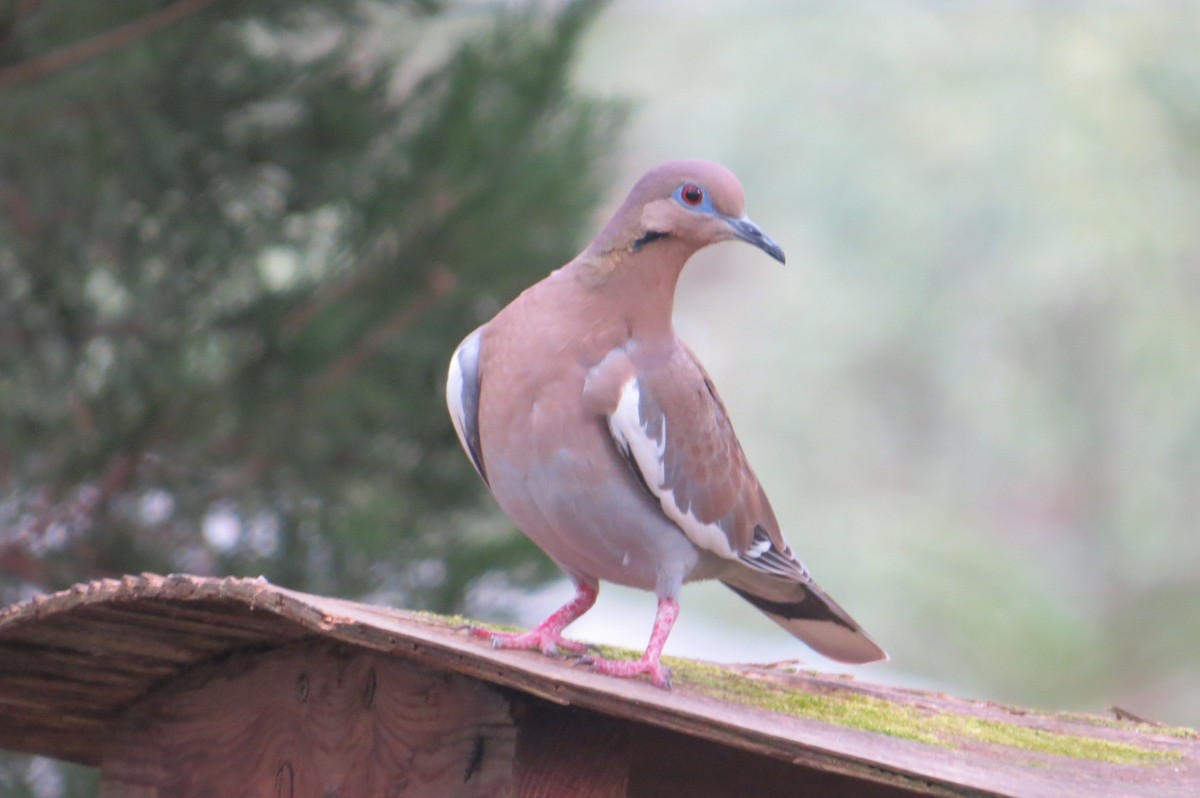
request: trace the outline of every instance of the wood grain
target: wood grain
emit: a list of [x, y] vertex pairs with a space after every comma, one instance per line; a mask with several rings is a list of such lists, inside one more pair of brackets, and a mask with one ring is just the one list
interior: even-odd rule
[[594, 713], [556, 706], [543, 701], [518, 699], [514, 709], [519, 728], [515, 798], [623, 798], [627, 795], [630, 758], [628, 725]]
[[[197, 689], [205, 678], [231, 680], [252, 668], [254, 658], [316, 638], [420, 674], [455, 674], [465, 693], [507, 697], [514, 711], [521, 705], [580, 714], [567, 726], [538, 716], [503, 720], [509, 741], [507, 782], [498, 776], [494, 795], [511, 795], [516, 786], [537, 796], [533, 766], [542, 761], [547, 774], [570, 765], [602, 771], [616, 795], [623, 778], [629, 796], [736, 795], [738, 783], [766, 794], [789, 794], [784, 783], [819, 794], [826, 785], [834, 794], [962, 796], [991, 795], [1073, 798], [1078, 795], [1152, 798], [1193, 798], [1200, 795], [1200, 738], [1188, 731], [1074, 713], [1042, 712], [838, 677], [743, 665], [706, 669], [722, 679], [763, 684], [796, 699], [857, 696], [910, 714], [993, 724], [1033, 733], [1128, 745], [1156, 756], [1145, 762], [1115, 762], [1035, 752], [993, 741], [949, 737], [933, 744], [717, 697], [700, 684], [680, 678], [670, 693], [638, 680], [612, 679], [537, 652], [495, 649], [462, 633], [460, 620], [296, 592], [256, 579], [142, 575], [89, 583], [0, 609], [0, 747], [107, 768], [129, 791], [108, 794], [152, 798], [168, 794], [151, 785], [167, 783], [170, 768], [200, 767], [189, 759], [230, 762], [254, 770], [237, 729], [256, 722], [247, 712], [230, 728], [213, 727], [207, 736], [222, 748], [167, 755], [159, 748], [171, 739], [170, 714], [160, 705], [159, 731], [136, 738], [145, 751], [140, 765], [131, 707], [143, 709], [167, 690]], [[385, 721], [371, 735], [355, 737], [358, 721], [329, 709], [331, 720], [318, 722], [295, 709], [273, 715], [285, 728], [261, 736], [292, 734], [288, 729], [308, 723], [319, 746], [282, 769], [264, 766], [270, 794], [306, 795], [313, 771], [333, 784], [338, 777], [318, 751], [352, 752], [337, 747], [338, 733], [378, 749], [381, 764], [364, 766], [383, 785], [410, 752], [387, 744], [394, 734]], [[495, 747], [461, 730], [462, 738], [444, 732], [468, 787], [491, 771], [480, 770]], [[258, 694], [255, 689], [207, 704], [193, 699], [192, 716], [200, 725]], [[295, 673], [261, 683], [263, 694], [285, 681], [294, 688]], [[628, 745], [629, 761], [605, 752], [604, 746]], [[624, 737], [606, 737], [603, 728], [625, 727]], [[215, 791], [212, 795], [257, 793]]]
[[472, 680], [366, 651], [320, 641], [306, 641], [277, 651], [240, 654], [213, 665], [197, 667], [127, 711], [105, 749], [101, 770], [107, 796], [147, 798], [242, 798], [359, 798], [402, 795], [406, 798], [482, 798], [510, 793], [517, 734], [505, 700], [495, 691]]

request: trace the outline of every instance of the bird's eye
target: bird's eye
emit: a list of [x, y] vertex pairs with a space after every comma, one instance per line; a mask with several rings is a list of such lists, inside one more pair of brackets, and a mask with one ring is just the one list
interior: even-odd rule
[[698, 186], [694, 184], [686, 184], [680, 190], [680, 196], [685, 204], [694, 207], [700, 205], [704, 198], [703, 190]]

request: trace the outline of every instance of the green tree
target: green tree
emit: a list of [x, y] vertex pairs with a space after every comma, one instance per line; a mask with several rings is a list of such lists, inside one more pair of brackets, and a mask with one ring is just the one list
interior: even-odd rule
[[442, 609], [454, 608], [480, 574], [528, 563], [526, 578], [539, 567], [530, 546], [480, 509], [482, 492], [446, 419], [440, 387], [454, 344], [522, 286], [571, 256], [602, 185], [600, 163], [621, 115], [619, 107], [572, 93], [568, 78], [572, 55], [597, 2], [499, 11], [429, 2], [244, 2], [118, 0], [80, 4], [11, 2], [0, 7], [0, 597], [139, 570], [258, 574], [291, 586], [349, 595], [371, 594]]
[[[440, 388], [453, 345], [512, 294], [573, 254], [602, 184], [602, 160], [622, 115], [620, 107], [572, 92], [568, 71], [581, 34], [600, 5], [589, 1], [499, 11], [434, 2], [127, 0], [77, 4], [0, 1], [0, 602], [92, 578], [144, 570], [263, 575], [289, 586], [450, 610], [489, 572], [525, 581], [550, 572], [528, 543], [496, 518], [448, 423]], [[90, 776], [17, 757], [0, 769], [5, 794], [80, 794]]]

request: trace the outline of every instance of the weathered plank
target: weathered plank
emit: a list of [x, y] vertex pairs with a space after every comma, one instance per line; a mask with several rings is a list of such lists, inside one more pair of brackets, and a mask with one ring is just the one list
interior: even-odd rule
[[438, 671], [374, 652], [317, 639], [262, 653], [235, 655], [218, 663], [194, 668], [184, 678], [156, 691], [125, 712], [109, 733], [100, 765], [107, 797], [198, 798], [205, 796], [280, 796], [284, 798], [361, 798], [398, 794], [415, 798], [485, 798], [510, 792], [517, 730], [508, 713], [507, 702], [488, 686], [456, 674]]
[[[1085, 716], [1041, 713], [822, 676], [676, 662], [675, 691], [668, 693], [643, 683], [611, 679], [536, 653], [496, 650], [455, 630], [455, 621], [294, 592], [258, 580], [144, 576], [93, 583], [0, 611], [0, 746], [98, 765], [107, 739], [103, 719], [117, 718], [137, 694], [229, 651], [280, 647], [311, 636], [349, 645], [564, 706], [713, 745], [716, 750], [768, 758], [783, 766], [931, 795], [998, 794], [1020, 796], [1129, 795], [1200, 796], [1200, 743], [1187, 733]], [[634, 759], [628, 774], [627, 794], [648, 794], [660, 772], [641, 769]], [[75, 666], [85, 656], [94, 670]], [[639, 752], [636, 738], [629, 737], [632, 754]], [[27, 699], [44, 687], [37, 702]]]
[[607, 717], [539, 702], [519, 702], [515, 711], [521, 728], [518, 748], [516, 794], [520, 798], [623, 798], [627, 795], [631, 755], [628, 726]]

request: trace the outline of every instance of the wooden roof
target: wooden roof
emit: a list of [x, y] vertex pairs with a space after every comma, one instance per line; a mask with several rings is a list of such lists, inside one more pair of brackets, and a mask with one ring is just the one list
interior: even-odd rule
[[143, 575], [116, 580], [101, 580], [0, 610], [0, 747], [95, 766], [110, 722], [133, 702], [190, 667], [239, 651], [273, 648], [314, 637], [382, 652], [552, 702], [681, 733], [736, 749], [932, 795], [1095, 796], [1200, 796], [1200, 744], [1194, 732], [1076, 714], [1049, 714], [923, 692], [870, 685], [843, 678], [747, 666], [708, 666], [676, 660], [674, 689], [668, 693], [643, 682], [612, 679], [537, 653], [498, 650], [459, 632], [451, 619], [300, 593], [254, 579]]

